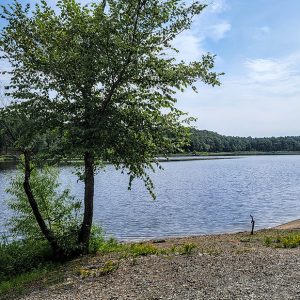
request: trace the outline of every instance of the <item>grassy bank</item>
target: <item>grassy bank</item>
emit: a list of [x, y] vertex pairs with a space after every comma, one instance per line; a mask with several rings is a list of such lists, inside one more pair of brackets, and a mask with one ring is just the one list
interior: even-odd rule
[[63, 264], [59, 264], [51, 262], [46, 244], [36, 246], [20, 242], [16, 242], [11, 244], [2, 244], [0, 250], [0, 270], [1, 274], [0, 287], [0, 299], [13, 299], [37, 289], [43, 289], [53, 286], [60, 286], [68, 285], [77, 281], [92, 278], [101, 278], [109, 275], [113, 276], [114, 272], [122, 265], [128, 263], [132, 266], [139, 263], [139, 257], [151, 256], [152, 257], [163, 257], [176, 260], [176, 257], [186, 256], [202, 255], [217, 256], [229, 251], [233, 255], [238, 255], [254, 251], [260, 251], [265, 248], [284, 249], [300, 247], [300, 230], [262, 230], [257, 232], [252, 236], [248, 233], [229, 234], [179, 238], [173, 238], [162, 240], [138, 243], [119, 243], [114, 240], [110, 240], [105, 242], [101, 242], [93, 255], [86, 256]]

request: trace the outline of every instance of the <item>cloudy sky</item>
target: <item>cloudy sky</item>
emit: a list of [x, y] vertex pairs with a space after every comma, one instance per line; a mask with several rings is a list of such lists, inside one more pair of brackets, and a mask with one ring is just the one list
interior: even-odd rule
[[[245, 136], [275, 136], [300, 135], [300, 20], [299, 16], [300, 6], [300, 0], [203, 0], [209, 5], [195, 21], [191, 30], [182, 34], [174, 43], [181, 52], [178, 58], [188, 61], [199, 59], [203, 53], [210, 52], [216, 54], [216, 70], [226, 74], [221, 78], [222, 86], [213, 88], [199, 84], [199, 93], [195, 94], [190, 90], [178, 95], [178, 107], [198, 118], [195, 126], [200, 129], [206, 129], [216, 131], [222, 134]], [[1, 3], [9, 3], [9, 0], [1, 0]], [[90, 2], [87, 0], [80, 0], [84, 3]]]
[[182, 58], [189, 60], [199, 58], [203, 52], [211, 52], [217, 54], [216, 69], [227, 73], [221, 78], [222, 86], [213, 88], [200, 85], [199, 94], [194, 94], [190, 91], [180, 96], [179, 106], [198, 118], [196, 125], [198, 128], [212, 130], [226, 135], [255, 136], [271, 136], [300, 135], [300, 20], [299, 16], [300, 6], [300, 0], [214, 0], [196, 21], [191, 31], [183, 34], [178, 41], [178, 45], [182, 50]]

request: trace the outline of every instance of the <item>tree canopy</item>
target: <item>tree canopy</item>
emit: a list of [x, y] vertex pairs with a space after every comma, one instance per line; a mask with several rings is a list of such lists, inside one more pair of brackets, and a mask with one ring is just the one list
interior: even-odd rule
[[[190, 87], [197, 91], [195, 84], [199, 80], [213, 86], [219, 84], [219, 74], [213, 71], [214, 65], [214, 56], [210, 54], [204, 55], [200, 61], [191, 62], [177, 61], [172, 55], [177, 51], [171, 43], [179, 34], [190, 28], [194, 17], [200, 14], [206, 6], [197, 1], [189, 4], [179, 0], [106, 0], [83, 6], [74, 0], [58, 0], [56, 10], [49, 6], [45, 0], [41, 0], [32, 10], [30, 5], [23, 6], [19, 1], [15, 0], [12, 5], [2, 6], [3, 16], [7, 23], [1, 34], [0, 47], [3, 57], [11, 66], [11, 81], [8, 94], [18, 102], [29, 103], [25, 111], [33, 111], [41, 125], [33, 131], [38, 135], [46, 130], [52, 134], [56, 132], [56, 150], [50, 153], [67, 157], [78, 156], [84, 158], [85, 165], [83, 177], [85, 182], [84, 215], [78, 241], [86, 249], [92, 222], [95, 166], [98, 160], [110, 161], [117, 169], [123, 169], [129, 174], [130, 182], [137, 177], [143, 179], [149, 191], [153, 194], [153, 185], [146, 169], [152, 169], [157, 153], [167, 156], [171, 152], [175, 152], [186, 143], [189, 131], [185, 125], [190, 121], [183, 112], [176, 108], [176, 93]], [[34, 153], [28, 151], [28, 159], [32, 159]]]

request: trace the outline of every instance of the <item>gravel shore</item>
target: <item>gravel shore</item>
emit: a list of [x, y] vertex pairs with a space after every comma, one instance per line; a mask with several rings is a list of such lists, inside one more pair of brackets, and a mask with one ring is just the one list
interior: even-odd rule
[[92, 256], [77, 260], [68, 265], [64, 278], [61, 282], [43, 289], [35, 288], [28, 296], [23, 296], [23, 300], [45, 299], [49, 300], [70, 299], [111, 299], [147, 299], [151, 300], [158, 299], [188, 300], [213, 299], [223, 300], [228, 299], [278, 299], [282, 300], [295, 299], [300, 299], [300, 248], [285, 249], [265, 246], [265, 239], [270, 236], [275, 237], [281, 230], [262, 230], [251, 236], [247, 233], [228, 234], [181, 238], [176, 238], [144, 243], [154, 245], [158, 248], [164, 248], [186, 245], [195, 245], [195, 249], [190, 254], [153, 255], [136, 257], [118, 258], [118, 268], [107, 275], [81, 277], [75, 270], [81, 266], [90, 269], [116, 259], [115, 255]]

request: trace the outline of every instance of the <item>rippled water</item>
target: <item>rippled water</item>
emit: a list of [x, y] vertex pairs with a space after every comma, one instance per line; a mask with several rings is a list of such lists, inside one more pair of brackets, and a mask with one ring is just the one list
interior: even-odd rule
[[[250, 230], [251, 225], [250, 213], [255, 217], [257, 229], [272, 226], [295, 219], [300, 218], [300, 156], [253, 156], [245, 158], [217, 160], [168, 162], [163, 164], [165, 170], [156, 172], [152, 177], [156, 186], [157, 200], [153, 201], [147, 192], [142, 182], [137, 181], [133, 184], [132, 191], [127, 191], [128, 177], [119, 173], [109, 166], [95, 177], [95, 222], [104, 227], [106, 232], [120, 239], [139, 239], [155, 237], [215, 233], [235, 231]], [[0, 200], [2, 208], [0, 212], [0, 231], [3, 230], [4, 219], [8, 217], [10, 213], [3, 203], [8, 176], [15, 171], [4, 168], [0, 172]], [[83, 197], [83, 186], [72, 173], [72, 167], [63, 167], [61, 171], [61, 179], [64, 185], [71, 187], [76, 196]]]

